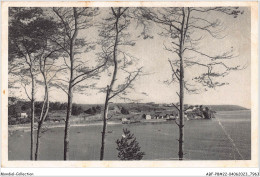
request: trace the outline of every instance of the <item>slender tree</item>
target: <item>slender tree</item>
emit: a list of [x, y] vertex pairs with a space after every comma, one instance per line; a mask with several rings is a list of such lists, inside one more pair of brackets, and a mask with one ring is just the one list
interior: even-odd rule
[[[59, 87], [66, 93], [68, 97], [67, 106], [67, 111], [65, 123], [64, 138], [64, 160], [69, 160], [69, 141], [70, 123], [70, 119], [72, 111], [73, 95], [75, 89], [78, 84], [84, 81], [89, 78], [94, 77], [100, 72], [100, 69], [104, 67], [106, 63], [106, 59], [102, 64], [92, 67], [87, 65], [89, 60], [82, 58], [79, 54], [83, 52], [82, 49], [92, 49], [93, 45], [91, 43], [87, 43], [83, 37], [82, 39], [79, 35], [80, 31], [85, 30], [93, 26], [93, 18], [97, 13], [97, 8], [75, 8], [77, 7], [69, 8], [58, 8], [54, 7], [53, 11], [56, 15], [57, 18], [60, 23], [60, 35], [50, 39], [63, 49], [64, 53], [63, 57], [65, 65], [68, 69], [69, 77], [67, 80], [61, 79], [56, 79], [57, 83], [54, 85]], [[65, 61], [68, 59], [70, 61]]]
[[[233, 49], [228, 50], [219, 54], [213, 54], [204, 52], [203, 50], [198, 47], [199, 43], [203, 41], [203, 35], [208, 35], [208, 37], [219, 38], [224, 38], [223, 33], [224, 29], [220, 20], [216, 18], [214, 20], [213, 16], [217, 17], [220, 13], [228, 15], [235, 18], [242, 13], [238, 8], [228, 8], [218, 7], [206, 8], [184, 7], [175, 7], [171, 8], [149, 8], [142, 9], [144, 18], [157, 24], [162, 28], [162, 33], [159, 34], [168, 38], [168, 44], [164, 44], [164, 49], [174, 54], [174, 58], [169, 58], [169, 62], [172, 72], [171, 80], [167, 83], [178, 82], [179, 84], [179, 92], [177, 92], [179, 99], [179, 105], [173, 104], [173, 105], [179, 112], [179, 122], [176, 122], [179, 128], [179, 140], [178, 138], [179, 146], [179, 160], [183, 160], [184, 156], [184, 110], [184, 93], [185, 89], [189, 93], [199, 93], [203, 90], [194, 83], [200, 83], [203, 87], [212, 88], [229, 84], [221, 81], [221, 78], [227, 75], [232, 71], [242, 69], [244, 68], [240, 66], [230, 66], [225, 62], [235, 57]], [[206, 71], [197, 76], [193, 75], [191, 80], [187, 79], [190, 77], [185, 76], [185, 70], [190, 67], [200, 67], [200, 70], [204, 70]]]
[[[52, 44], [51, 44], [47, 38], [45, 38], [46, 43], [45, 47], [42, 48], [42, 52], [38, 55], [39, 67], [39, 68], [43, 81], [41, 82], [44, 88], [44, 95], [43, 102], [41, 108], [41, 112], [39, 118], [37, 132], [36, 141], [35, 160], [38, 160], [39, 156], [40, 143], [40, 139], [42, 131], [42, 127], [45, 120], [48, 115], [49, 110], [50, 106], [49, 98], [50, 90], [50, 86], [56, 77], [58, 73], [65, 69], [64, 67], [55, 65], [55, 59], [57, 59], [58, 58], [57, 53], [62, 49]], [[52, 35], [49, 32], [48, 35]], [[52, 33], [53, 35], [56, 33]], [[46, 31], [47, 30], [43, 31], [46, 32]]]
[[[55, 53], [62, 49], [54, 45], [48, 40], [49, 37], [57, 34], [57, 24], [50, 18], [44, 14], [44, 10], [41, 8], [11, 8], [11, 14], [12, 24], [10, 28], [9, 59], [11, 64], [9, 68], [9, 74], [12, 74], [12, 76], [19, 76], [18, 80], [20, 80], [22, 86], [29, 100], [31, 100], [31, 109], [32, 125], [34, 124], [35, 108], [34, 109], [35, 101], [35, 84], [40, 85], [44, 85], [44, 93], [45, 93], [38, 124], [37, 134], [36, 139], [36, 143], [35, 160], [39, 159], [38, 158], [39, 147], [40, 139], [39, 141], [42, 125], [48, 114], [49, 106], [49, 83], [60, 70], [54, 69], [54, 58], [58, 58], [58, 56], [54, 56], [54, 52]], [[32, 134], [31, 148], [32, 150], [34, 145], [33, 140], [33, 127], [31, 130]], [[31, 94], [28, 93], [28, 87], [26, 87], [30, 85], [32, 90]], [[41, 74], [43, 81], [38, 80], [38, 74]], [[50, 73], [54, 73], [51, 79], [47, 77], [50, 77]], [[18, 34], [21, 38], [16, 38]], [[51, 58], [51, 62], [47, 60]], [[17, 77], [14, 77], [16, 81]], [[33, 156], [31, 153], [31, 159]], [[26, 62], [23, 60], [26, 59]], [[33, 153], [33, 150], [30, 151]]]
[[[108, 115], [108, 111], [109, 103], [111, 99], [117, 96], [121, 97], [123, 95], [125, 95], [128, 88], [132, 88], [132, 83], [138, 76], [141, 72], [142, 67], [134, 71], [128, 71], [127, 68], [129, 66], [134, 62], [135, 58], [122, 50], [118, 46], [132, 46], [136, 43], [126, 38], [129, 38], [129, 34], [126, 31], [130, 23], [130, 19], [128, 15], [128, 8], [115, 8], [111, 7], [111, 10], [109, 14], [109, 17], [105, 19], [105, 23], [102, 26], [103, 30], [101, 30], [100, 35], [103, 38], [102, 43], [102, 54], [101, 54], [104, 58], [108, 58], [109, 62], [106, 66], [114, 68], [113, 70], [110, 83], [107, 86], [105, 91], [106, 93], [103, 115], [103, 124], [101, 145], [100, 154], [100, 160], [104, 160], [105, 139]], [[120, 79], [126, 75], [125, 81], [120, 83], [118, 76], [119, 69], [122, 73]], [[123, 65], [119, 65], [120, 62]]]
[[[37, 30], [35, 26], [36, 22], [42, 18], [43, 12], [41, 8], [10, 8], [9, 15], [10, 19], [9, 24], [9, 61], [16, 60], [16, 63], [20, 65], [20, 70], [15, 70], [19, 73], [25, 74], [24, 77], [29, 77], [30, 81], [26, 83], [22, 83], [26, 86], [26, 84], [30, 84], [31, 90], [30, 94], [27, 93], [26, 88], [25, 90], [28, 97], [31, 103], [31, 140], [30, 159], [33, 160], [34, 158], [34, 131], [35, 109], [35, 98], [36, 76], [38, 73], [37, 66], [36, 68], [37, 62], [37, 57], [35, 57], [38, 53], [42, 47], [42, 43], [41, 39], [36, 37], [35, 34]], [[10, 70], [14, 75], [14, 70]]]

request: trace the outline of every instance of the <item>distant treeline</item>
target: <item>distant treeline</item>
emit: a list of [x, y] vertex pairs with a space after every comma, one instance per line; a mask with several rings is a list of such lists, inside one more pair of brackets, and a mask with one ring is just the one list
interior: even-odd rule
[[[12, 125], [15, 124], [20, 124], [29, 123], [31, 118], [31, 114], [30, 103], [29, 101], [17, 101], [13, 102], [9, 102], [8, 111], [8, 124]], [[72, 109], [72, 115], [76, 116], [81, 114], [84, 113], [93, 115], [101, 112], [101, 107], [99, 106], [93, 107], [86, 110], [83, 109], [81, 105], [73, 104]], [[64, 110], [64, 112], [67, 108], [67, 103], [54, 102], [50, 102], [50, 111], [60, 111]], [[41, 110], [43, 103], [44, 102], [35, 102], [35, 113], [36, 117], [35, 118], [37, 122], [40, 115], [42, 110]], [[26, 114], [26, 116], [22, 118], [22, 114]], [[47, 118], [46, 121], [48, 118], [47, 116]]]
[[[11, 118], [19, 118], [21, 115], [21, 113], [26, 113], [28, 116], [28, 120], [30, 117], [31, 111], [30, 107], [30, 103], [29, 101], [25, 101], [19, 100], [13, 97], [10, 97], [9, 100], [8, 113], [8, 117]], [[89, 105], [77, 104], [73, 104], [72, 109], [72, 115], [76, 115], [75, 116], [79, 115], [83, 113], [92, 115], [99, 114], [100, 114], [102, 110], [102, 106], [100, 105]], [[49, 103], [50, 111], [55, 111], [66, 110], [67, 108], [67, 103], [55, 102], [51, 102]], [[42, 110], [41, 110], [43, 103], [44, 102], [35, 102], [35, 112], [36, 116], [39, 116], [40, 115]], [[120, 113], [125, 114], [129, 114], [129, 111], [125, 108], [121, 106], [119, 107], [121, 107], [119, 111]], [[115, 109], [116, 105], [109, 107], [110, 111], [111, 110]]]
[[229, 111], [244, 110], [250, 110], [241, 106], [235, 105], [209, 105], [207, 106], [216, 111]]
[[[29, 117], [30, 115], [30, 102], [28, 101], [17, 101], [17, 102], [13, 104], [9, 104], [8, 109], [8, 115], [11, 116], [20, 116], [21, 113], [27, 113]], [[83, 109], [81, 105], [73, 104], [72, 109], [72, 115], [78, 115], [84, 112], [88, 114], [93, 114], [100, 113], [101, 109], [101, 107], [99, 106], [93, 107], [86, 110]], [[50, 102], [50, 111], [66, 110], [67, 108], [67, 103], [54, 102]], [[39, 115], [41, 112], [41, 110], [43, 102], [35, 102], [35, 111], [36, 115]]]
[[[170, 108], [169, 109], [169, 105], [164, 104], [146, 103], [114, 103], [109, 106], [109, 110], [115, 114], [121, 114], [125, 115], [130, 114], [130, 112], [150, 114], [150, 115], [155, 114], [159, 112], [164, 113], [168, 113], [170, 109], [170, 113], [178, 114], [176, 108]], [[29, 101], [20, 100], [14, 97], [9, 97], [8, 116], [8, 120], [9, 124], [14, 124], [29, 123], [31, 118], [31, 114], [30, 103]], [[103, 105], [99, 104], [73, 104], [72, 109], [72, 115], [77, 116], [81, 114], [95, 115], [101, 113], [103, 109]], [[218, 111], [246, 110], [246, 108], [234, 105], [204, 105], [208, 106], [211, 110]], [[55, 111], [59, 112], [60, 111], [65, 111], [67, 108], [67, 103], [55, 102], [50, 102], [50, 112]], [[35, 102], [35, 112], [36, 116], [35, 118], [37, 121], [40, 114], [41, 114], [41, 110], [43, 102]], [[21, 120], [21, 113], [26, 113], [28, 117], [23, 117]], [[188, 105], [185, 105], [185, 109], [188, 108]], [[46, 120], [49, 120], [48, 116]]]
[[[27, 113], [29, 116], [30, 112], [30, 102], [28, 101], [17, 101], [16, 103], [10, 104], [9, 103], [8, 110], [8, 115], [11, 116], [18, 116], [22, 113]], [[50, 110], [66, 110], [67, 106], [66, 103], [54, 102], [50, 102]], [[41, 113], [41, 109], [43, 102], [35, 102], [35, 106], [36, 114], [40, 114]]]

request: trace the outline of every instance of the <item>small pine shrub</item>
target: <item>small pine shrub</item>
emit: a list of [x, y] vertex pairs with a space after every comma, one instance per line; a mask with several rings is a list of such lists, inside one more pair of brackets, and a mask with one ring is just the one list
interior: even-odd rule
[[132, 133], [128, 130], [126, 129], [123, 129], [123, 133], [124, 133], [121, 138], [116, 140], [118, 153], [118, 158], [121, 160], [141, 160], [145, 154], [145, 153], [140, 151], [141, 147], [140, 148], [139, 144], [134, 136], [134, 134], [130, 134]]

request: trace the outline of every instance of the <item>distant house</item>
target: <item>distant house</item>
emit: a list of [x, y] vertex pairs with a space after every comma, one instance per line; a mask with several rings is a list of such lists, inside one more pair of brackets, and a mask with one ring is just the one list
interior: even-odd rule
[[148, 120], [152, 119], [151, 115], [147, 115], [146, 114], [145, 119]]
[[196, 115], [195, 114], [194, 119], [201, 119], [203, 117]]
[[126, 118], [122, 118], [122, 124], [129, 124], [130, 122], [130, 120]]
[[122, 118], [122, 122], [127, 121], [129, 120], [126, 118]]
[[119, 108], [120, 107], [115, 105], [113, 108], [110, 108], [114, 111], [113, 112], [117, 113], [121, 113], [121, 109]]
[[176, 115], [175, 117], [172, 113], [171, 115], [169, 115], [170, 120], [171, 119], [176, 118]]
[[197, 109], [190, 108], [188, 109], [184, 112], [188, 113], [192, 112]]
[[27, 118], [28, 117], [27, 113], [21, 113], [20, 118]]
[[158, 114], [154, 114], [152, 117], [152, 119], [158, 119], [159, 117], [159, 115]]

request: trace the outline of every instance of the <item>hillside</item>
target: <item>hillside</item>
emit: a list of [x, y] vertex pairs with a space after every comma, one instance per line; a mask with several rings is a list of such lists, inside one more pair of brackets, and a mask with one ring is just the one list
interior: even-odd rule
[[[111, 103], [109, 106], [108, 119], [113, 120], [121, 120], [122, 118], [135, 119], [142, 119], [144, 115], [149, 115], [153, 117], [165, 117], [168, 115], [178, 115], [178, 112], [176, 108], [170, 104], [143, 103]], [[30, 102], [11, 97], [9, 98], [8, 115], [8, 124], [21, 124], [30, 122]], [[103, 105], [101, 104], [73, 104], [72, 111], [72, 121], [101, 121], [102, 117]], [[49, 114], [45, 121], [59, 122], [63, 121], [66, 116], [66, 103], [52, 102], [50, 104]], [[243, 107], [235, 105], [202, 105], [203, 107], [207, 107], [214, 112], [224, 111], [249, 110]], [[35, 108], [36, 120], [41, 112], [41, 108], [42, 102], [35, 102]], [[185, 104], [183, 109], [193, 108], [195, 105], [189, 105]], [[26, 118], [21, 119], [21, 113], [29, 115]], [[196, 105], [198, 107], [201, 105]]]
[[216, 111], [229, 111], [244, 110], [250, 110], [241, 106], [235, 105], [206, 105], [209, 107], [213, 110]]
[[[139, 112], [144, 112], [159, 111], [163, 111], [168, 110], [173, 108], [175, 112], [175, 108], [173, 107], [168, 106], [165, 104], [146, 103], [114, 103], [110, 105], [110, 108], [117, 107], [123, 107], [130, 111]], [[216, 111], [229, 111], [244, 110], [248, 110], [248, 109], [241, 106], [235, 105], [203, 105], [203, 107], [208, 107], [213, 110]], [[90, 107], [99, 105], [99, 106], [103, 107], [103, 105], [99, 104], [78, 104], [84, 109], [90, 108]], [[189, 106], [193, 106], [195, 105], [191, 105]]]

